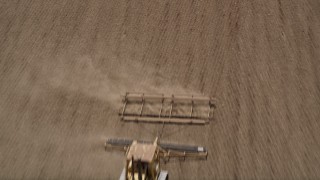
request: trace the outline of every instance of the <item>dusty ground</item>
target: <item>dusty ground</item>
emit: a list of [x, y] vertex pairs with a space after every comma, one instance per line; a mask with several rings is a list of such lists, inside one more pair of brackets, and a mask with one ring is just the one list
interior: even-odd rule
[[117, 112], [120, 105], [120, 95], [127, 91], [137, 91], [175, 93], [201, 93], [219, 98], [214, 122], [206, 126], [166, 126], [163, 135], [165, 141], [205, 145], [209, 150], [208, 161], [173, 161], [162, 168], [170, 170], [171, 179], [219, 179], [298, 178], [320, 178], [320, 0], [257, 0], [253, 1], [229, 0], [186, 1], [174, 0], [158, 1], [126, 0], [0, 0], [0, 178], [54, 178], [63, 179], [72, 178], [117, 179], [123, 167], [123, 154], [118, 152], [105, 152], [103, 146], [106, 137], [129, 137], [152, 140], [160, 129], [159, 125], [147, 124], [125, 124], [118, 121]]

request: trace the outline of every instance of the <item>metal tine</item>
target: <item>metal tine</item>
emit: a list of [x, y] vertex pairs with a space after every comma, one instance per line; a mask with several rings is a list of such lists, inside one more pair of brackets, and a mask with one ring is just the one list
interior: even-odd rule
[[207, 116], [208, 120], [210, 119], [211, 110], [211, 106], [209, 104], [208, 118]]
[[159, 114], [159, 118], [161, 118], [161, 116], [163, 108], [164, 98], [164, 94], [162, 94], [163, 97], [161, 103], [161, 108]]
[[124, 100], [124, 103], [122, 113], [121, 112], [122, 118], [123, 118], [125, 111], [127, 103], [127, 98], [128, 92], [126, 92]]
[[212, 102], [213, 100], [214, 99], [210, 98], [209, 105], [208, 118], [207, 116], [208, 120], [210, 120], [210, 116], [212, 112], [212, 107], [216, 107], [215, 106]]
[[190, 118], [192, 118], [193, 110], [193, 104], [194, 106], [193, 98], [193, 94], [192, 96], [191, 109]]
[[145, 101], [144, 96], [144, 94], [142, 94], [142, 102], [140, 112], [140, 116], [142, 116], [143, 109]]
[[171, 104], [170, 109], [170, 113], [169, 118], [171, 118], [172, 114], [173, 107], [174, 99], [174, 95], [172, 94]]

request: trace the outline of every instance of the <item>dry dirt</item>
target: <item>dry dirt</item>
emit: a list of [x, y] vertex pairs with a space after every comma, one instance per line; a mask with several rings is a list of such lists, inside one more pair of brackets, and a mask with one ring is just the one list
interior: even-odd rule
[[209, 150], [208, 161], [172, 161], [162, 167], [170, 171], [171, 179], [289, 179], [320, 178], [320, 0], [197, 0], [158, 0], [154, 1], [138, 0], [0, 0], [0, 179], [36, 178], [77, 179], [117, 179], [123, 167], [123, 154], [119, 152], [105, 152], [103, 146], [106, 137], [128, 137], [147, 140], [152, 140], [157, 134], [161, 126], [152, 124], [120, 123], [117, 113], [120, 103], [120, 95], [127, 91], [204, 94], [216, 97], [218, 101], [213, 122], [206, 126], [166, 125], [162, 139], [166, 141], [205, 145]]

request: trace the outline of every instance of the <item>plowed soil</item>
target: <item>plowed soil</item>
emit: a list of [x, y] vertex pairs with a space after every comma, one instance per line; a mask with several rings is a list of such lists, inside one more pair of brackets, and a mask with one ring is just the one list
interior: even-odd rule
[[207, 161], [199, 160], [171, 161], [161, 167], [168, 170], [172, 179], [291, 179], [320, 178], [320, 0], [251, 0], [247, 1], [235, 0], [166, 0], [160, 1], [122, 0], [0, 0], [0, 179], [33, 179], [37, 178], [76, 179], [117, 179], [122, 171], [124, 155], [120, 152], [105, 152], [103, 145], [107, 137], [125, 137], [147, 140], [154, 140], [162, 126], [154, 124], [121, 123], [117, 114], [120, 106], [120, 95], [128, 91], [155, 93], [179, 93], [202, 94], [216, 97], [218, 101], [213, 121], [207, 126], [165, 125], [163, 132], [163, 141], [202, 145], [207, 147], [209, 154]]

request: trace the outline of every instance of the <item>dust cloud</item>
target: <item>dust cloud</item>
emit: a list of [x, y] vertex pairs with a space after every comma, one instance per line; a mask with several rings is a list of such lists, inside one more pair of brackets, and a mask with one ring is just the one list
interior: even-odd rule
[[[107, 73], [94, 66], [93, 59], [87, 56], [82, 56], [74, 59], [64, 60], [65, 56], [58, 59], [59, 63], [57, 63], [56, 67], [47, 67], [46, 72], [50, 72], [47, 77], [47, 81], [50, 86], [54, 88], [62, 88], [69, 91], [78, 91], [89, 96], [101, 99], [110, 103], [119, 103], [121, 96], [127, 92], [139, 92], [154, 93], [175, 94], [173, 93], [182, 94], [198, 94], [184, 88], [178, 84], [165, 84], [166, 79], [168, 81], [169, 77], [164, 75], [154, 79], [154, 68], [148, 67], [144, 67], [137, 62], [131, 61], [125, 66], [119, 66], [115, 65], [108, 68]], [[156, 81], [161, 82], [160, 85], [154, 81]]]

